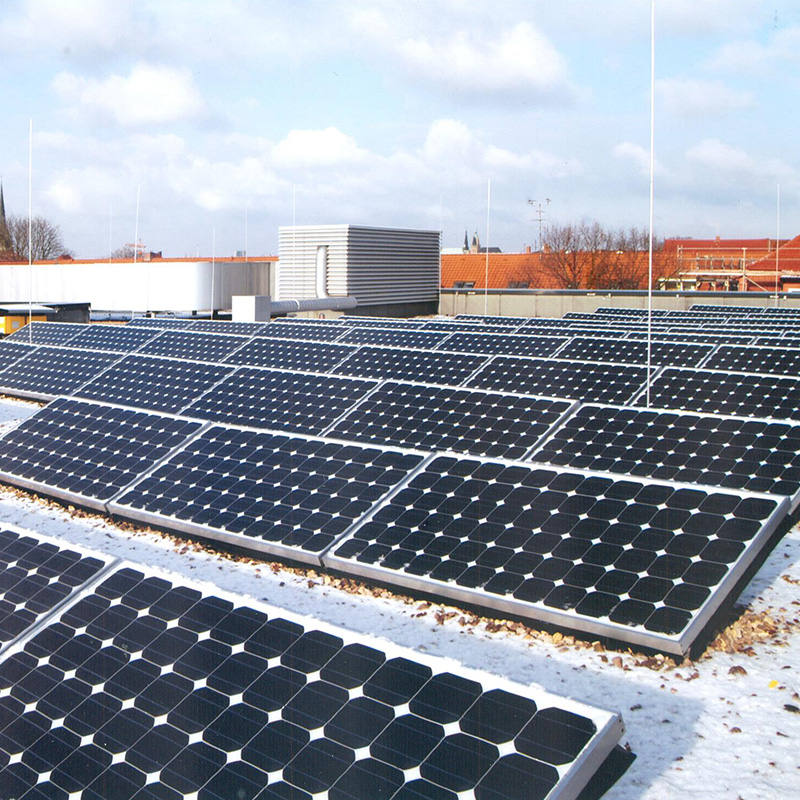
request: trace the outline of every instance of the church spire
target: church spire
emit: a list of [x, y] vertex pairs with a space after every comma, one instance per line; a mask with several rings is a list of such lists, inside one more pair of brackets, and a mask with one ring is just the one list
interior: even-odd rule
[[13, 244], [7, 224], [4, 201], [3, 188], [2, 181], [0, 181], [0, 253], [13, 250]]

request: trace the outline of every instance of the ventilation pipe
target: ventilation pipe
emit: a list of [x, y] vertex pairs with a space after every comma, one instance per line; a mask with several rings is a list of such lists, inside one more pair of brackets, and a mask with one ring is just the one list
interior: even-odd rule
[[317, 298], [328, 298], [327, 283], [327, 269], [328, 249], [328, 245], [322, 245], [317, 247], [316, 258], [316, 294]]

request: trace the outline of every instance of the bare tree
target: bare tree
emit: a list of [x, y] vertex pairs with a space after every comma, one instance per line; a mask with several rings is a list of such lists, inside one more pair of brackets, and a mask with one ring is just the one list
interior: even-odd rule
[[581, 288], [583, 269], [581, 252], [582, 248], [581, 233], [579, 227], [571, 224], [546, 226], [542, 238], [542, 256], [541, 261], [542, 271], [552, 277], [561, 289], [576, 289]]
[[[71, 251], [66, 248], [63, 241], [60, 227], [41, 216], [32, 217], [30, 228], [30, 236], [32, 260], [51, 260], [63, 256], [72, 256]], [[29, 223], [28, 218], [12, 214], [7, 220], [7, 226], [11, 238], [13, 254], [24, 261], [29, 259]]]

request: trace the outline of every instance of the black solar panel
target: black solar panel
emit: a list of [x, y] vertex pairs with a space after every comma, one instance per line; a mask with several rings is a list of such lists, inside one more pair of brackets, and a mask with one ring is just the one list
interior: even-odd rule
[[439, 349], [454, 352], [481, 353], [492, 355], [497, 354], [535, 356], [544, 356], [551, 355], [569, 340], [567, 336], [526, 335], [512, 334], [502, 334], [479, 332], [466, 332], [462, 333], [453, 333], [445, 342], [440, 345]]
[[582, 407], [553, 432], [532, 457], [534, 461], [569, 467], [710, 485], [787, 496], [796, 505], [800, 488], [800, 425], [678, 412], [597, 406]]
[[326, 566], [490, 607], [509, 613], [675, 653], [685, 653], [786, 513], [786, 499], [665, 483], [655, 483], [506, 462], [442, 456], [434, 459], [323, 558]]
[[488, 316], [464, 314], [457, 314], [454, 319], [459, 320], [481, 322], [487, 325], [520, 325], [531, 319], [527, 317], [503, 316]]
[[764, 310], [758, 306], [725, 306], [714, 304], [693, 303], [688, 311], [694, 313], [696, 312], [726, 315], [759, 313]]
[[658, 408], [677, 409], [733, 415], [800, 420], [800, 382], [797, 378], [737, 373], [719, 371], [666, 368], [653, 379], [650, 395], [650, 405]]
[[226, 358], [226, 363], [254, 366], [318, 372], [329, 372], [336, 365], [356, 350], [355, 346], [303, 340], [280, 339], [268, 337], [256, 337]]
[[496, 356], [469, 381], [468, 386], [506, 392], [513, 392], [570, 398], [585, 402], [624, 403], [631, 399], [646, 381], [647, 367], [633, 365], [539, 359], [508, 356]]
[[121, 497], [113, 506], [115, 513], [172, 528], [235, 543], [277, 555], [319, 564], [318, 555], [421, 461], [421, 455], [288, 435], [279, 435], [231, 427], [214, 426], [206, 430]]
[[391, 329], [369, 326], [356, 326], [353, 330], [349, 331], [338, 341], [345, 344], [359, 344], [382, 345], [394, 347], [404, 347], [424, 349], [432, 349], [449, 339], [449, 334], [445, 332], [415, 330]]
[[[699, 332], [683, 332], [679, 329], [671, 329], [667, 332], [655, 332], [651, 335], [654, 341], [666, 341], [699, 344], [747, 344], [752, 342], [753, 337], [747, 334], [739, 335], [711, 334]], [[625, 338], [640, 340], [645, 340], [649, 337], [647, 331], [636, 330], [628, 333]]]
[[64, 545], [56, 540], [3, 524], [0, 528], [0, 649], [33, 626], [86, 582], [99, 574], [112, 560], [102, 555], [90, 553], [82, 548]]
[[388, 318], [368, 317], [354, 317], [350, 316], [341, 318], [340, 322], [345, 325], [352, 327], [372, 327], [398, 329], [420, 329], [426, 325], [426, 320], [415, 320]]
[[202, 419], [283, 431], [319, 434], [377, 385], [376, 381], [298, 372], [242, 367], [194, 402], [186, 411], [188, 415]]
[[23, 344], [17, 340], [13, 343], [7, 340], [0, 341], [0, 371], [15, 363], [34, 350], [36, 345]]
[[236, 322], [224, 320], [197, 320], [191, 325], [191, 330], [197, 332], [213, 332], [220, 333], [237, 334], [249, 336], [255, 335], [266, 327], [268, 323], [262, 322]]
[[2, 341], [7, 342], [58, 345], [64, 344], [86, 329], [87, 325], [79, 323], [65, 323], [35, 321], [19, 329]]
[[[646, 364], [648, 351], [647, 343], [628, 339], [575, 337], [558, 352], [558, 358], [625, 363]], [[713, 349], [713, 345], [655, 341], [650, 346], [652, 364], [666, 364], [676, 366], [696, 366], [706, 358]]]
[[158, 335], [157, 331], [148, 328], [136, 327], [130, 327], [126, 325], [108, 325], [97, 324], [93, 325], [84, 325], [82, 331], [62, 344], [71, 348], [117, 352], [131, 352], [136, 350], [154, 337]]
[[420, 350], [397, 350], [386, 347], [362, 346], [332, 370], [336, 374], [364, 377], [422, 381], [446, 385], [458, 385], [464, 381], [486, 361], [486, 357], [456, 353], [436, 352]]
[[197, 321], [193, 319], [160, 317], [136, 317], [126, 324], [137, 327], [141, 326], [144, 327], [166, 329], [180, 329], [189, 328]]
[[132, 565], [119, 568], [12, 652], [0, 668], [3, 714], [0, 747], [5, 756], [0, 776], [4, 797], [97, 800], [255, 800], [378, 800], [448, 800], [459, 797], [523, 800], [576, 796], [621, 737], [623, 728], [619, 715], [415, 653], [244, 599]]
[[326, 325], [320, 324], [286, 323], [281, 324], [271, 323], [258, 333], [257, 337], [275, 337], [283, 339], [293, 339], [325, 342], [324, 341], [335, 341], [348, 332], [349, 328], [339, 324], [331, 323]]
[[[485, 332], [487, 327], [485, 324], [477, 323], [441, 320], [430, 320], [425, 323], [423, 327], [424, 331], [444, 331], [461, 333], [470, 331]], [[517, 329], [518, 325], [493, 325], [490, 330], [495, 333], [511, 333]]]
[[201, 427], [199, 422], [60, 397], [0, 438], [0, 476], [7, 482], [84, 505], [102, 509], [104, 503]]
[[237, 335], [206, 332], [178, 331], [166, 330], [143, 346], [138, 352], [144, 355], [152, 355], [218, 363], [224, 359], [248, 341], [246, 337]]
[[80, 397], [115, 404], [170, 413], [177, 413], [233, 371], [234, 367], [133, 354], [124, 358], [73, 393]]
[[800, 372], [800, 348], [794, 347], [775, 347], [732, 345], [720, 345], [703, 366], [710, 369], [718, 369], [757, 373], [797, 376]]
[[30, 352], [26, 356], [0, 371], [0, 389], [8, 394], [45, 399], [71, 393], [83, 384], [97, 375], [120, 358], [120, 354], [58, 347], [41, 346]]
[[327, 435], [343, 439], [408, 447], [428, 451], [451, 450], [495, 457], [520, 458], [574, 405], [569, 401], [388, 381], [345, 416]]

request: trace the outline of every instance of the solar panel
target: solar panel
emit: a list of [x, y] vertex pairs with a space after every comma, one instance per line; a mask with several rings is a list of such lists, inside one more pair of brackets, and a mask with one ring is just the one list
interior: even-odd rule
[[587, 402], [624, 403], [631, 399], [641, 388], [647, 377], [647, 367], [635, 365], [591, 362], [565, 361], [507, 356], [496, 356], [467, 382], [467, 386], [505, 392], [534, 394], [568, 398]]
[[249, 336], [255, 335], [266, 327], [268, 323], [264, 322], [236, 322], [224, 320], [196, 320], [191, 326], [191, 331], [202, 332], [213, 332], [220, 333], [237, 334]]
[[716, 314], [732, 315], [737, 314], [743, 314], [760, 313], [763, 309], [758, 306], [725, 306], [714, 304], [709, 304], [693, 303], [688, 311], [693, 312], [698, 312]]
[[793, 375], [798, 375], [800, 371], [800, 349], [791, 347], [775, 347], [732, 345], [721, 345], [712, 354], [704, 366], [710, 369], [732, 370], [764, 374]]
[[136, 350], [154, 337], [158, 335], [158, 332], [147, 328], [130, 327], [126, 325], [84, 325], [82, 331], [62, 344], [67, 347], [89, 350], [99, 350], [115, 352], [131, 352]]
[[551, 355], [569, 340], [567, 336], [549, 336], [487, 333], [481, 332], [459, 332], [451, 335], [445, 342], [440, 345], [439, 349], [456, 352], [534, 356], [544, 356]]
[[316, 341], [335, 341], [349, 331], [347, 327], [333, 323], [327, 325], [294, 323], [296, 324], [283, 324], [271, 323], [258, 333], [257, 337], [277, 337], [283, 339], [292, 339]]
[[687, 651], [784, 517], [788, 504], [784, 498], [601, 475], [467, 457], [441, 456], [432, 460], [322, 558], [328, 567], [520, 616], [681, 655]]
[[[559, 358], [595, 361], [614, 361], [624, 363], [646, 364], [648, 357], [648, 347], [646, 342], [626, 339], [574, 337], [558, 353]], [[651, 364], [667, 364], [677, 366], [696, 366], [706, 358], [713, 349], [713, 345], [678, 342], [671, 342], [653, 341], [650, 348]]]
[[133, 354], [124, 358], [74, 392], [74, 396], [115, 404], [176, 414], [232, 372], [234, 368], [205, 363], [191, 362], [181, 359], [171, 359]]
[[377, 317], [358, 317], [346, 316], [341, 318], [341, 323], [347, 326], [354, 327], [372, 327], [398, 329], [420, 329], [426, 325], [426, 320], [397, 319]]
[[423, 460], [421, 455], [407, 452], [216, 425], [203, 432], [109, 506], [111, 513], [297, 560], [319, 564], [319, 554]]
[[[484, 332], [487, 326], [481, 323], [475, 323], [454, 321], [436, 320], [430, 320], [425, 323], [423, 327], [424, 331], [440, 331], [457, 332], [461, 333], [471, 331]], [[518, 326], [514, 325], [495, 325], [490, 329], [495, 333], [510, 333], [516, 330]]]
[[144, 355], [151, 355], [218, 363], [224, 359], [248, 341], [247, 337], [230, 334], [221, 334], [206, 332], [178, 331], [166, 330], [143, 346], [138, 352]]
[[451, 450], [495, 457], [520, 458], [575, 405], [569, 401], [418, 384], [387, 381], [329, 430], [327, 435], [348, 440], [407, 447], [428, 451]]
[[0, 372], [0, 390], [9, 394], [38, 399], [47, 399], [72, 392], [115, 362], [120, 358], [119, 354], [113, 353], [45, 346], [41, 346], [28, 353], [25, 357], [17, 361]]
[[47, 798], [80, 797], [84, 800], [176, 800], [180, 798], [254, 800], [376, 800], [448, 800], [459, 797], [522, 800], [577, 796], [623, 734], [620, 715], [401, 648], [240, 597], [134, 565], [124, 565], [15, 649], [0, 667], [4, 726], [0, 738], [5, 764], [0, 776], [6, 797]]
[[194, 421], [67, 398], [58, 398], [0, 439], [0, 476], [4, 481], [51, 496], [104, 510], [104, 503], [200, 428], [202, 424]]
[[[681, 332], [681, 329], [670, 329], [666, 332], [654, 332], [652, 336], [654, 341], [685, 342], [699, 344], [747, 344], [752, 342], [753, 337], [746, 334], [740, 335], [708, 334], [699, 332]], [[647, 331], [630, 331], [625, 337], [629, 339], [645, 340], [649, 337]]]
[[681, 409], [730, 415], [800, 420], [800, 382], [797, 378], [706, 370], [696, 370], [676, 368], [665, 368], [652, 381], [650, 393], [650, 406], [667, 409]]
[[86, 329], [87, 325], [80, 323], [66, 323], [34, 321], [4, 338], [4, 342], [56, 345], [64, 344]]
[[582, 407], [555, 430], [530, 458], [534, 461], [569, 467], [717, 486], [790, 497], [793, 509], [800, 499], [800, 425], [738, 418], [644, 409], [588, 405]]
[[189, 328], [197, 321], [193, 319], [183, 318], [155, 317], [138, 317], [129, 321], [127, 325], [138, 327], [144, 327], [166, 329], [180, 329]]
[[397, 350], [386, 347], [370, 346], [362, 346], [342, 362], [332, 369], [332, 373], [360, 377], [407, 379], [447, 385], [458, 385], [465, 380], [487, 360], [485, 356], [408, 349], [404, 350]]
[[520, 325], [528, 321], [530, 317], [502, 316], [488, 316], [464, 314], [458, 314], [454, 316], [456, 320], [460, 320], [481, 322], [487, 325]]
[[7, 525], [1, 525], [0, 530], [0, 649], [5, 649], [9, 642], [31, 628], [84, 584], [99, 574], [113, 559], [90, 552], [80, 547], [65, 545], [57, 540]]
[[338, 341], [345, 344], [364, 344], [425, 349], [432, 349], [446, 341], [449, 337], [448, 332], [426, 331], [421, 330], [387, 329], [370, 326], [356, 326], [354, 330], [349, 331]]
[[185, 412], [197, 418], [242, 425], [286, 431], [319, 434], [377, 385], [377, 381], [307, 373], [243, 367], [227, 377], [196, 401]]
[[17, 362], [35, 349], [35, 345], [31, 345], [20, 343], [18, 339], [13, 343], [7, 340], [2, 340], [0, 343], [0, 371]]
[[226, 358], [226, 363], [273, 368], [293, 369], [302, 371], [329, 372], [337, 364], [356, 351], [356, 346], [304, 340], [276, 339], [269, 337], [256, 337]]

